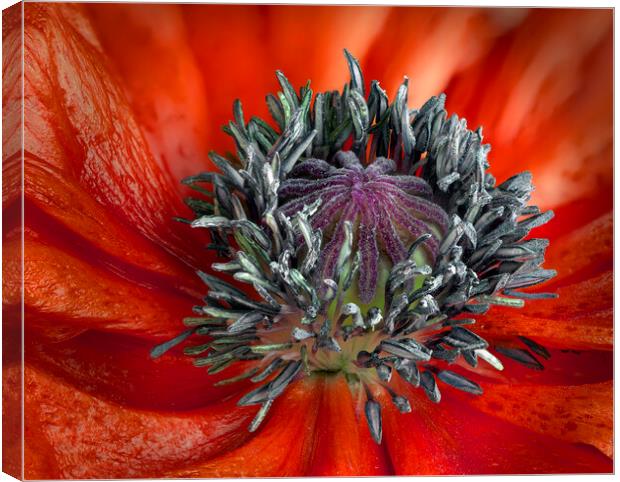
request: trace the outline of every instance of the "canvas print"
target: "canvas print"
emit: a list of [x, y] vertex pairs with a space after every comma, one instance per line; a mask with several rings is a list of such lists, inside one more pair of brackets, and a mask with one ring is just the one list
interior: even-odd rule
[[3, 11], [3, 471], [19, 479], [88, 479], [603, 473], [613, 472], [613, 310], [612, 9], [163, 4], [26, 2]]

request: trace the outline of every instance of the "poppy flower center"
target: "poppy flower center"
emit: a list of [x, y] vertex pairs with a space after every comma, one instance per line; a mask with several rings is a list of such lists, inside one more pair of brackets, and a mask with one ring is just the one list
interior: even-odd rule
[[405, 259], [408, 245], [425, 234], [431, 234], [422, 244], [422, 249], [416, 253], [418, 263], [425, 264], [432, 261], [437, 253], [439, 242], [449, 223], [448, 216], [442, 208], [431, 201], [433, 189], [420, 177], [397, 173], [395, 161], [380, 156], [367, 166], [363, 166], [356, 154], [350, 151], [337, 151], [331, 164], [320, 159], [310, 159], [300, 163], [292, 170], [288, 179], [282, 183], [278, 193], [282, 203], [281, 211], [291, 217], [305, 205], [321, 200], [321, 207], [311, 220], [311, 226], [324, 232], [325, 249], [321, 256], [321, 266], [320, 277], [333, 278], [339, 248], [345, 236], [344, 227], [346, 221], [353, 224], [353, 249], [360, 252], [357, 288], [360, 303], [367, 305], [374, 300], [378, 282], [385, 282], [389, 266]]
[[224, 129], [235, 140], [236, 156], [209, 155], [220, 172], [205, 172], [182, 181], [202, 195], [187, 200], [196, 218], [182, 221], [211, 233], [210, 248], [225, 261], [212, 264], [210, 272], [197, 272], [208, 288], [204, 305], [194, 306], [195, 316], [184, 319], [187, 330], [151, 351], [154, 358], [189, 338], [198, 342], [184, 348], [196, 365], [216, 374], [239, 361], [250, 362], [250, 370], [225, 382], [249, 379], [258, 385], [237, 402], [260, 407], [248, 430], [257, 430], [276, 399], [299, 378], [332, 371], [345, 375], [358, 400], [365, 400], [365, 414], [372, 437], [379, 443], [382, 437], [381, 408], [373, 393], [383, 389], [402, 413], [411, 410], [408, 400], [396, 391], [395, 377], [423, 390], [433, 403], [441, 400], [440, 384], [479, 395], [483, 388], [474, 380], [480, 360], [500, 371], [504, 367], [494, 351], [536, 370], [543, 367], [535, 355], [546, 357], [549, 352], [533, 341], [522, 337], [506, 346], [493, 346], [474, 332], [475, 318], [495, 304], [522, 308], [526, 299], [555, 297], [549, 294], [519, 291], [552, 278], [556, 272], [542, 268], [547, 240], [528, 237], [530, 230], [550, 220], [553, 214], [528, 205], [532, 188], [530, 173], [520, 173], [498, 185], [487, 170], [489, 146], [482, 143], [482, 130], [470, 131], [464, 119], [446, 115], [444, 94], [430, 99], [418, 110], [408, 110], [406, 79], [392, 104], [375, 80], [368, 94], [358, 62], [346, 51], [352, 81], [340, 92], [312, 93], [309, 84], [296, 91], [279, 71], [277, 75], [282, 91], [266, 97], [276, 127], [255, 117], [246, 123], [240, 101], [234, 102], [234, 120]]

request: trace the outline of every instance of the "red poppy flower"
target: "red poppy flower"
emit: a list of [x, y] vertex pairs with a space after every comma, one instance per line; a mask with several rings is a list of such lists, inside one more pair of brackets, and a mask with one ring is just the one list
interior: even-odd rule
[[[333, 7], [24, 4], [4, 12], [3, 266], [4, 360], [3, 376], [4, 470], [28, 478], [88, 478], [612, 472], [612, 453], [612, 13], [608, 10]], [[154, 346], [175, 337], [206, 290], [195, 270], [209, 271], [216, 256], [204, 247], [213, 241], [205, 229], [192, 229], [174, 218], [195, 218], [183, 201], [191, 192], [179, 179], [198, 173], [217, 171], [207, 153], [233, 151], [236, 147], [218, 127], [229, 122], [231, 101], [240, 97], [246, 113], [268, 118], [264, 95], [276, 88], [273, 72], [280, 68], [296, 87], [311, 79], [314, 92], [333, 90], [350, 81], [342, 48], [358, 57], [366, 79], [379, 79], [391, 99], [401, 99], [400, 116], [442, 91], [447, 94], [447, 109], [467, 119], [470, 126], [484, 125], [492, 173], [500, 182], [529, 169], [537, 188], [531, 199], [544, 211], [555, 210], [555, 220], [536, 230], [536, 236], [550, 238], [545, 264], [559, 273], [543, 287], [560, 298], [528, 301], [524, 308], [493, 307], [486, 316], [476, 315], [475, 334], [504, 349], [495, 353], [505, 370], [492, 370], [497, 361], [483, 347], [475, 372], [459, 361], [452, 372], [424, 370], [423, 389], [415, 389], [398, 376], [391, 377], [389, 392], [371, 384], [361, 403], [343, 373], [294, 377], [276, 399], [253, 394], [269, 411], [255, 431], [248, 431], [258, 408], [237, 403], [257, 386], [248, 379], [227, 383], [255, 366], [256, 360], [240, 361], [213, 375], [195, 367], [179, 345], [153, 361], [148, 355]], [[23, 231], [21, 227], [20, 71], [21, 11], [24, 15]], [[383, 197], [409, 200], [386, 211], [388, 218], [401, 208], [426, 209], [417, 196], [413, 201], [385, 180]], [[381, 347], [396, 353], [426, 347], [387, 338]], [[453, 218], [444, 226], [438, 216], [426, 218], [439, 238], [459, 224]], [[360, 298], [366, 300], [380, 281], [359, 275]], [[21, 376], [24, 380], [24, 457], [22, 462], [19, 412]], [[19, 360], [21, 295], [25, 314], [23, 368]], [[412, 78], [408, 102], [397, 96], [403, 73]], [[373, 351], [354, 360], [363, 366], [377, 359]], [[381, 148], [352, 144], [359, 156]], [[441, 403], [433, 403], [434, 383], [441, 383]], [[447, 192], [460, 181], [440, 178]], [[299, 194], [301, 183], [288, 183], [287, 192]], [[409, 153], [404, 129], [397, 145]], [[355, 77], [347, 89], [364, 91]], [[379, 269], [372, 255], [361, 262]], [[392, 370], [378, 361], [373, 371]], [[524, 187], [519, 177], [511, 194]]]

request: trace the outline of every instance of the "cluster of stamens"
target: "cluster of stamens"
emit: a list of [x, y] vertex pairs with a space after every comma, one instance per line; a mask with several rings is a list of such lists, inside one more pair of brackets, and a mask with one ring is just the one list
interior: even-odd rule
[[534, 341], [520, 337], [523, 346], [491, 346], [468, 327], [476, 321], [466, 315], [485, 313], [492, 304], [522, 307], [525, 299], [554, 296], [549, 294], [516, 291], [548, 280], [555, 272], [541, 268], [547, 240], [526, 238], [531, 229], [549, 220], [552, 214], [527, 205], [532, 189], [529, 173], [518, 174], [498, 186], [487, 170], [488, 145], [482, 145], [482, 130], [472, 131], [456, 115], [448, 118], [444, 109], [445, 96], [433, 97], [418, 111], [408, 111], [406, 80], [391, 105], [377, 82], [373, 82], [367, 98], [359, 63], [347, 52], [351, 81], [342, 92], [318, 93], [314, 100], [308, 84], [297, 93], [281, 73], [277, 74], [283, 91], [266, 99], [277, 128], [255, 117], [246, 123], [238, 100], [234, 105], [234, 118], [226, 129], [237, 145], [236, 159], [210, 153], [220, 172], [206, 172], [183, 180], [204, 196], [186, 200], [197, 216], [186, 223], [210, 231], [213, 251], [225, 259], [212, 265], [212, 271], [198, 273], [209, 289], [203, 306], [195, 306], [195, 316], [184, 319], [187, 331], [152, 350], [154, 358], [187, 339], [202, 341], [184, 348], [196, 365], [216, 374], [239, 360], [254, 360], [252, 369], [220, 384], [248, 378], [258, 386], [238, 400], [240, 405], [261, 405], [249, 428], [256, 431], [276, 398], [296, 379], [332, 371], [345, 374], [351, 388], [365, 395], [365, 412], [371, 434], [378, 443], [382, 440], [381, 409], [370, 388], [385, 389], [401, 412], [411, 411], [409, 400], [390, 386], [394, 375], [423, 390], [433, 402], [441, 401], [439, 382], [477, 395], [483, 392], [479, 384], [448, 367], [461, 360], [473, 370], [481, 360], [500, 371], [504, 367], [492, 350], [537, 370], [543, 368], [536, 356], [548, 357], [548, 352]]

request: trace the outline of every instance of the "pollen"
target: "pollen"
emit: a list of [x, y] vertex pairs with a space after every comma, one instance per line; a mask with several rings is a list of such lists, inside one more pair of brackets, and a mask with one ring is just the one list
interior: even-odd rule
[[[410, 401], [394, 388], [396, 377], [420, 389], [435, 403], [440, 403], [444, 387], [482, 396], [484, 387], [473, 379], [481, 362], [496, 370], [503, 370], [502, 356], [539, 371], [549, 354], [544, 347], [523, 336], [494, 347], [476, 333], [476, 317], [495, 305], [519, 308], [529, 299], [555, 297], [554, 293], [520, 291], [553, 278], [555, 271], [542, 268], [547, 240], [531, 237], [529, 232], [554, 216], [528, 204], [533, 188], [530, 173], [519, 173], [498, 185], [488, 170], [490, 146], [483, 144], [482, 129], [469, 130], [464, 119], [446, 114], [444, 94], [430, 98], [418, 111], [408, 109], [408, 79], [403, 82], [392, 104], [376, 80], [367, 89], [357, 60], [345, 51], [352, 79], [342, 90], [313, 94], [309, 83], [296, 91], [281, 72], [276, 73], [282, 91], [267, 97], [272, 123], [253, 117], [247, 123], [239, 100], [233, 106], [234, 120], [224, 129], [235, 141], [236, 156], [209, 155], [220, 172], [203, 172], [182, 181], [199, 194], [186, 200], [196, 217], [182, 220], [192, 228], [208, 230], [212, 242], [207, 246], [223, 259], [197, 274], [206, 283], [205, 303], [194, 307], [194, 315], [183, 320], [187, 328], [176, 338], [154, 348], [151, 355], [156, 358], [180, 343], [195, 365], [213, 375], [240, 361], [249, 362], [250, 370], [218, 384], [248, 379], [257, 386], [239, 399], [239, 405], [257, 405], [257, 414], [248, 429], [253, 432], [262, 424], [275, 400], [298, 378], [324, 376], [328, 372], [345, 376], [357, 400], [363, 400], [368, 429], [378, 444], [382, 438], [381, 405], [372, 394], [383, 389], [400, 412], [411, 411]], [[461, 367], [467, 367], [472, 376], [465, 376]]]

